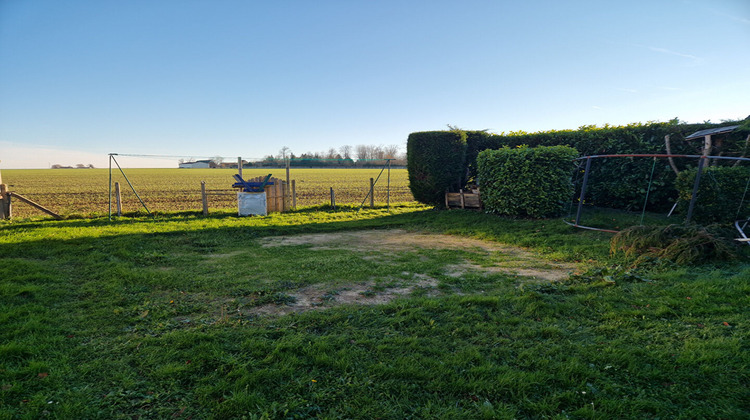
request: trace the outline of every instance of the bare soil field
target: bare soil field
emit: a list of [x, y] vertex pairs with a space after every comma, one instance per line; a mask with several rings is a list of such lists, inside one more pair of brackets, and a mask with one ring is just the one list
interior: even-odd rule
[[[112, 183], [118, 182], [121, 186], [124, 213], [142, 211], [142, 206], [133, 190], [138, 194], [150, 211], [201, 211], [201, 181], [205, 181], [208, 192], [209, 208], [213, 210], [237, 209], [236, 190], [231, 189], [237, 169], [123, 169], [127, 179], [115, 168], [112, 172]], [[3, 182], [8, 184], [9, 190], [22, 195], [62, 215], [107, 213], [109, 209], [109, 171], [105, 169], [37, 169], [33, 170], [2, 170]], [[367, 195], [371, 178], [381, 177], [375, 185], [375, 204], [385, 204], [389, 193], [391, 202], [405, 202], [414, 201], [408, 186], [407, 169], [393, 167], [390, 172], [367, 168], [338, 169], [292, 168], [290, 179], [295, 180], [298, 206], [309, 206], [330, 203], [330, 189], [334, 188], [337, 204], [360, 204]], [[285, 178], [285, 170], [281, 168], [245, 168], [242, 173], [245, 179], [271, 174], [275, 177]], [[38, 210], [19, 202], [14, 205], [13, 215], [20, 218], [44, 215]]]

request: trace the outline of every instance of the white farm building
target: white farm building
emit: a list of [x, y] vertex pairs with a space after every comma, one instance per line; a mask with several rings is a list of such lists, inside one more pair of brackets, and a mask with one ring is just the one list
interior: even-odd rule
[[197, 161], [191, 162], [187, 162], [179, 163], [179, 168], [209, 168], [213, 165], [211, 160], [199, 160]]

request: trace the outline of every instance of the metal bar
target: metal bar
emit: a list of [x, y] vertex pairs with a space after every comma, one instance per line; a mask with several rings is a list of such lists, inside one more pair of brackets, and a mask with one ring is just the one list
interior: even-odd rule
[[575, 159], [576, 160], [595, 158], [622, 157], [664, 157], [669, 158], [669, 157], [692, 158], [706, 158], [711, 159], [730, 160], [749, 161], [750, 163], [750, 158], [741, 157], [719, 156], [688, 155], [676, 154], [607, 154], [605, 155], [592, 155], [580, 157]]
[[563, 219], [563, 222], [571, 226], [578, 228], [590, 230], [606, 232], [613, 233], [617, 233], [620, 231], [615, 230], [611, 230], [607, 229], [590, 227], [576, 224], [574, 224], [568, 221]]
[[127, 177], [122, 169], [119, 164], [114, 157], [114, 156], [111, 155], [112, 160], [113, 160], [123, 176], [128, 183], [134, 193], [149, 215], [153, 216], [137, 192], [132, 184]]
[[746, 244], [750, 245], [750, 242], [748, 242], [748, 239], [744, 231], [744, 229], [746, 226], [749, 219], [745, 220], [745, 224], [741, 227], [739, 225], [740, 220], [735, 221], [735, 226], [741, 236]]
[[109, 219], [111, 222], [112, 216], [112, 162], [113, 154], [109, 154], [109, 208], [108, 206]]
[[579, 225], [583, 205], [585, 197], [585, 193], [587, 185], [590, 172], [591, 158], [586, 160], [586, 165], [584, 171], [584, 176], [581, 189], [576, 217], [575, 222], [575, 226]]
[[696, 201], [697, 201], [697, 195], [700, 183], [701, 176], [705, 161], [708, 157], [704, 156], [699, 159], [698, 167], [691, 198], [685, 223], [687, 224], [690, 222]]
[[648, 186], [646, 196], [645, 198], [641, 217], [640, 224], [642, 227], [644, 219], [651, 187], [653, 178], [654, 171], [656, 164], [656, 157], [654, 157]]
[[388, 159], [387, 162], [388, 166], [387, 185], [386, 193], [387, 203], [387, 207], [390, 212], [390, 179], [391, 163], [391, 159]]

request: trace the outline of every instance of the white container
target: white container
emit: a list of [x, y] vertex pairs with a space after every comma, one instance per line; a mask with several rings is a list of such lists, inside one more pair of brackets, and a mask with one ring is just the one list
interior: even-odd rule
[[258, 215], [267, 216], [267, 210], [266, 193], [264, 192], [255, 193], [239, 192], [238, 195], [238, 212], [239, 216]]

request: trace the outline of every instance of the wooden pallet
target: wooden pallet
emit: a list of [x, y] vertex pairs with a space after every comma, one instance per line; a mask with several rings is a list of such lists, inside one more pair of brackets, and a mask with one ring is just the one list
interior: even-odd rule
[[466, 192], [463, 190], [459, 190], [459, 193], [454, 193], [446, 192], [445, 197], [445, 204], [447, 209], [455, 208], [468, 209], [482, 209], [482, 205], [479, 190], [474, 190], [477, 192]]

